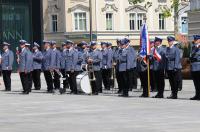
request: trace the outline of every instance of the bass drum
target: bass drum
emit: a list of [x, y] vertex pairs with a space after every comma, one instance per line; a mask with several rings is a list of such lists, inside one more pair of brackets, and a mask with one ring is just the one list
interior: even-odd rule
[[80, 74], [76, 77], [77, 86], [77, 90], [81, 92], [83, 92], [87, 94], [92, 94], [92, 90], [90, 82], [89, 76], [87, 71], [84, 72]]

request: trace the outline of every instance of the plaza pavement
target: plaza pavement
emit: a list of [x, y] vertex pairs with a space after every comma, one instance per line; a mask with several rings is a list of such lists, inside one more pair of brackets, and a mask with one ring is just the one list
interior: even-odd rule
[[[131, 97], [129, 98], [125, 98], [117, 97], [117, 95], [106, 91], [102, 94], [98, 96], [77, 95], [63, 94], [65, 95], [49, 94], [45, 93], [45, 84], [43, 80], [42, 91], [34, 91], [28, 95], [21, 95], [20, 92], [22, 88], [19, 78], [17, 74], [12, 74], [12, 92], [7, 92], [1, 91], [5, 88], [2, 84], [0, 87], [0, 132], [196, 132], [200, 131], [200, 101], [191, 101], [187, 99], [194, 95], [194, 88], [191, 80], [184, 80], [183, 85], [183, 90], [179, 94], [180, 99], [176, 100], [145, 98], [137, 98], [141, 93], [140, 89], [130, 93]], [[165, 97], [170, 95], [168, 80], [166, 80], [166, 88]], [[151, 93], [151, 95], [155, 95], [155, 93]]]

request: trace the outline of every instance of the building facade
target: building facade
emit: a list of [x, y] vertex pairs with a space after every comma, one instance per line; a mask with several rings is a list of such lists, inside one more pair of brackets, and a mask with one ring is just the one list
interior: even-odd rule
[[192, 0], [189, 2], [191, 2], [190, 6], [191, 10], [188, 12], [189, 20], [189, 27], [188, 32], [189, 36], [189, 40], [192, 40], [193, 39], [192, 36], [198, 34], [200, 34], [200, 1], [198, 0]]
[[[31, 43], [34, 41], [40, 43], [43, 37], [42, 28], [42, 16], [43, 14], [41, 13], [42, 9], [42, 0], [0, 0], [0, 43], [4, 42], [5, 41], [11, 44], [11, 49], [15, 52], [16, 47], [20, 46], [19, 45], [18, 43], [20, 39], [24, 39]], [[14, 70], [16, 67], [16, 63], [15, 61]]]
[[[148, 8], [145, 8], [145, 2], [139, 5], [130, 5], [128, 0], [92, 0], [92, 23], [93, 39], [99, 41], [107, 41], [111, 42], [115, 45], [116, 38], [129, 37], [134, 45], [139, 45], [140, 34], [140, 30], [141, 26], [144, 22], [144, 18], [146, 15], [150, 38], [155, 38], [153, 37], [158, 36], [164, 39], [169, 35], [174, 35], [174, 21], [173, 17], [165, 18], [163, 17], [162, 10], [163, 8], [167, 8], [171, 6], [170, 0], [147, 0], [152, 2], [152, 6]], [[76, 42], [83, 40], [89, 41], [90, 21], [90, 11], [89, 0], [43, 0], [43, 5], [44, 27], [44, 38], [52, 40], [53, 39], [59, 42], [63, 41], [66, 39], [70, 39]]]

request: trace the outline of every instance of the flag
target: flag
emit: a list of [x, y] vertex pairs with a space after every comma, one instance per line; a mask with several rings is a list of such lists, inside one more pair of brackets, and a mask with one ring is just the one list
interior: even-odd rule
[[144, 60], [145, 63], [147, 63], [147, 55], [151, 54], [150, 53], [151, 48], [150, 43], [148, 32], [147, 27], [148, 26], [144, 23], [141, 30], [140, 39], [140, 44], [141, 50], [140, 51], [140, 55]]
[[156, 49], [155, 47], [153, 53], [153, 54], [156, 59], [156, 60], [160, 62], [162, 58], [161, 56]]
[[140, 56], [143, 57], [145, 57], [150, 54], [150, 49], [151, 49], [149, 37], [148, 33], [147, 26], [146, 24], [143, 24], [141, 31], [140, 37], [140, 41], [141, 45], [140, 43], [141, 47]]

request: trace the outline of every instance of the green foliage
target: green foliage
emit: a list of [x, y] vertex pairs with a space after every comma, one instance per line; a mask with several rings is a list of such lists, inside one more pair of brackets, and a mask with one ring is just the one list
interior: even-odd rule
[[145, 1], [146, 0], [128, 0], [131, 5], [136, 5], [141, 3]]
[[[133, 5], [137, 5], [141, 3], [145, 2], [145, 0], [128, 0], [129, 2], [129, 4]], [[147, 9], [151, 7], [152, 6], [152, 2], [149, 2], [149, 1], [145, 3], [144, 7]]]
[[172, 16], [172, 12], [171, 9], [165, 8], [163, 9], [161, 9], [164, 17], [167, 18]]

